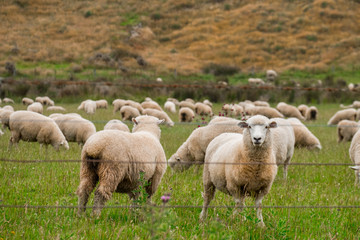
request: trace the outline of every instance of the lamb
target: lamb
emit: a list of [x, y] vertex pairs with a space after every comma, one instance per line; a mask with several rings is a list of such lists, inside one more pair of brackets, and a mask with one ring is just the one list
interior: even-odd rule
[[96, 108], [102, 108], [107, 109], [108, 107], [108, 102], [104, 99], [100, 99], [102, 100], [97, 100], [95, 101], [96, 105]]
[[174, 123], [167, 114], [166, 112], [157, 110], [155, 109], [148, 108], [143, 110], [143, 114], [146, 115], [157, 117], [159, 119], [164, 119], [166, 124], [167, 125], [171, 127], [175, 126], [174, 125]]
[[295, 106], [290, 105], [283, 102], [279, 102], [276, 108], [276, 109], [286, 117], [293, 117], [297, 118], [301, 120], [305, 120], [305, 119], [300, 112]]
[[88, 114], [95, 114], [97, 107], [97, 105], [95, 101], [91, 100], [87, 100], [86, 102], [85, 100], [84, 107], [84, 111]]
[[14, 104], [14, 101], [12, 99], [8, 98], [4, 98], [3, 101], [4, 103], [13, 104]]
[[190, 108], [186, 107], [182, 107], [181, 109], [180, 107], [179, 114], [179, 118], [180, 122], [192, 122], [193, 118], [194, 120], [195, 115], [194, 111]]
[[45, 110], [50, 111], [54, 111], [65, 112], [66, 110], [66, 109], [60, 106], [50, 106]]
[[176, 107], [175, 103], [170, 101], [166, 101], [164, 105], [164, 109], [167, 111], [175, 114], [176, 112]]
[[112, 103], [113, 107], [114, 105], [113, 113], [116, 113], [117, 111], [121, 111], [120, 110], [124, 105], [125, 107], [126, 100], [120, 99], [115, 99]]
[[305, 117], [307, 111], [309, 107], [307, 105], [303, 104], [302, 104], [298, 106], [298, 109], [302, 116]]
[[197, 102], [195, 105], [195, 113], [202, 116], [204, 115], [207, 116], [213, 116], [212, 108], [205, 104], [200, 102]]
[[140, 112], [136, 108], [129, 106], [124, 106], [120, 109], [120, 113], [122, 117], [123, 122], [124, 121], [131, 120], [132, 118], [136, 118], [136, 117], [140, 116]]
[[27, 111], [37, 112], [36, 113], [42, 114], [43, 112], [43, 106], [42, 104], [38, 102], [35, 102], [33, 103], [29, 105], [28, 104]]
[[4, 109], [0, 109], [0, 121], [2, 124], [3, 129], [7, 129], [6, 128], [10, 129], [9, 125], [9, 121], [10, 115], [15, 111]]
[[130, 132], [129, 127], [121, 121], [117, 119], [112, 119], [114, 120], [110, 120], [104, 127], [104, 130], [118, 130], [126, 132]]
[[96, 133], [96, 128], [94, 124], [88, 120], [81, 117], [76, 116], [69, 114], [61, 114], [57, 115], [52, 117], [54, 118], [52, 118], [56, 123], [64, 135], [67, 141], [70, 142], [77, 142], [80, 146], [84, 145], [84, 144], [90, 136]]
[[277, 168], [275, 155], [273, 149], [272, 129], [277, 126], [276, 121], [271, 121], [266, 117], [259, 115], [252, 117], [245, 122], [241, 122], [237, 125], [244, 129], [243, 134], [235, 133], [225, 133], [218, 136], [211, 142], [206, 150], [205, 163], [203, 176], [204, 190], [203, 199], [204, 197], [203, 209], [200, 215], [200, 219], [204, 221], [207, 216], [207, 209], [209, 204], [214, 197], [216, 189], [234, 197], [236, 205], [241, 211], [244, 204], [245, 197], [249, 194], [255, 198], [255, 204], [257, 208], [257, 216], [260, 221], [258, 226], [265, 227], [262, 215], [261, 204], [262, 200], [270, 190], [277, 173]]
[[110, 198], [115, 191], [121, 193], [127, 193], [130, 198], [137, 199], [140, 193], [134, 191], [140, 186], [140, 174], [143, 173], [143, 180], [146, 181], [145, 187], [149, 201], [156, 191], [167, 168], [165, 152], [160, 142], [160, 136], [161, 132], [158, 125], [163, 121], [151, 116], [140, 116], [133, 119], [134, 125], [132, 133], [123, 132], [116, 130], [106, 130], [98, 132], [90, 137], [84, 146], [81, 155], [82, 160], [80, 172], [80, 183], [77, 190], [79, 208], [78, 213], [84, 212], [89, 196], [99, 181], [97, 189], [95, 190], [94, 205], [93, 211], [96, 216], [100, 215], [101, 209]]
[[20, 140], [31, 142], [39, 142], [41, 147], [45, 143], [46, 150], [49, 143], [58, 151], [60, 146], [62, 146], [68, 150], [69, 148], [68, 142], [66, 141], [65, 137], [53, 119], [34, 112], [28, 111], [16, 111], [10, 115], [9, 122], [11, 133], [11, 137], [9, 143], [10, 148], [13, 144], [17, 145]]
[[350, 108], [348, 109], [340, 110], [333, 115], [329, 120], [327, 124], [328, 125], [335, 125], [342, 120], [351, 120], [355, 121], [356, 119], [357, 113], [355, 109], [354, 108]]
[[31, 98], [24, 97], [22, 100], [22, 104], [27, 106], [35, 102], [33, 101], [35, 100], [29, 99]]
[[337, 132], [338, 138], [337, 142], [339, 143], [343, 141], [344, 142], [351, 141], [353, 137], [358, 130], [360, 126], [358, 122], [347, 120], [342, 120], [338, 123], [337, 128]]
[[308, 108], [305, 114], [305, 120], [309, 121], [311, 120], [315, 120], [317, 119], [318, 111], [316, 107], [314, 106], [312, 106]]
[[251, 107], [251, 105], [247, 105], [247, 106], [245, 109], [246, 116], [247, 115], [253, 116], [256, 115], [261, 115], [265, 116], [269, 118], [282, 118], [285, 116], [281, 113], [280, 113], [277, 109], [269, 107], [262, 107], [254, 106], [256, 107]]
[[184, 107], [187, 107], [193, 110], [194, 112], [195, 108], [195, 104], [192, 103], [187, 101], [182, 101], [179, 103], [179, 107], [180, 109]]
[[243, 129], [238, 127], [240, 121], [235, 119], [224, 117], [217, 117], [212, 119], [207, 126], [196, 128], [190, 135], [187, 139], [170, 158], [168, 161], [170, 167], [177, 171], [181, 171], [185, 170], [189, 168], [194, 164], [201, 164], [204, 162], [205, 154], [207, 148], [209, 144], [214, 138], [223, 133], [229, 132], [236, 133], [242, 133]]
[[277, 75], [276, 71], [272, 70], [267, 70], [266, 73], [266, 77], [267, 81], [273, 82], [274, 81], [275, 81], [278, 75]]
[[300, 148], [305, 147], [309, 149], [310, 150], [316, 149], [321, 150], [322, 148], [320, 141], [299, 119], [295, 118], [288, 118], [287, 121], [293, 126], [295, 137], [295, 147], [299, 147]]
[[154, 109], [161, 111], [163, 111], [162, 109], [157, 102], [153, 101], [144, 101], [146, 102], [142, 102], [141, 105], [142, 108], [145, 109], [149, 108]]
[[360, 131], [357, 131], [354, 136], [351, 142], [350, 149], [349, 147], [349, 152], [350, 158], [355, 165], [355, 166], [350, 167], [355, 171], [355, 186], [359, 186], [360, 180]]
[[351, 105], [345, 106], [342, 104], [340, 104], [340, 107], [343, 108], [353, 108], [357, 109], [360, 108], [360, 101], [356, 101], [355, 99]]

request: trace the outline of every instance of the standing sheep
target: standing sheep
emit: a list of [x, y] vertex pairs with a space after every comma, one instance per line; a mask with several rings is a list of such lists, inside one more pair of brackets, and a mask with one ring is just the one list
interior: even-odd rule
[[95, 101], [96, 105], [96, 108], [102, 108], [106, 109], [108, 108], [108, 104], [107, 100], [103, 99], [99, 100], [97, 100]]
[[286, 117], [293, 117], [297, 118], [301, 120], [305, 120], [305, 119], [300, 112], [297, 107], [287, 104], [283, 102], [279, 102], [276, 108], [276, 109]]
[[117, 119], [112, 119], [114, 120], [111, 120], [104, 126], [104, 130], [117, 130], [126, 132], [130, 132], [129, 127], [121, 121]]
[[31, 98], [24, 97], [22, 100], [22, 104], [27, 106], [35, 102], [33, 101], [35, 100], [29, 99]]
[[99, 217], [102, 208], [111, 197], [114, 192], [127, 193], [131, 199], [137, 199], [139, 193], [134, 192], [140, 185], [140, 174], [143, 173], [143, 179], [147, 182], [145, 187], [149, 200], [156, 191], [165, 172], [167, 167], [165, 153], [160, 142], [160, 136], [161, 132], [158, 125], [163, 121], [151, 116], [140, 116], [133, 120], [134, 124], [132, 133], [123, 132], [116, 130], [106, 130], [98, 132], [90, 137], [84, 146], [81, 155], [82, 160], [80, 172], [80, 183], [76, 193], [78, 196], [79, 214], [84, 211], [90, 194], [99, 182], [98, 186], [95, 192], [93, 213]]
[[142, 102], [141, 105], [142, 108], [145, 109], [149, 108], [154, 109], [161, 111], [163, 111], [159, 104], [157, 102], [153, 101], [144, 101], [146, 102]]
[[12, 99], [8, 98], [4, 98], [3, 101], [5, 103], [10, 104], [14, 104], [14, 101]]
[[274, 82], [276, 79], [278, 75], [276, 71], [272, 70], [267, 70], [266, 73], [266, 77], [267, 81], [272, 82]]
[[170, 101], [166, 101], [164, 105], [164, 109], [167, 111], [175, 114], [176, 112], [176, 107], [175, 103]]
[[166, 112], [157, 110], [155, 109], [148, 108], [143, 110], [143, 114], [146, 115], [157, 117], [159, 119], [163, 119], [165, 120], [165, 124], [171, 127], [175, 126], [174, 125], [174, 123], [167, 114]]
[[351, 120], [355, 121], [357, 116], [357, 113], [355, 109], [353, 108], [349, 108], [351, 109], [346, 109], [337, 111], [329, 120], [327, 124], [330, 125], [335, 125], [342, 120]]
[[88, 114], [95, 114], [97, 107], [97, 105], [95, 101], [91, 100], [87, 100], [84, 104], [84, 111]]
[[345, 106], [342, 104], [340, 104], [340, 107], [343, 108], [353, 108], [357, 109], [360, 108], [360, 101], [356, 101], [355, 99], [351, 105]]
[[305, 114], [305, 120], [309, 121], [314, 120], [316, 120], [318, 115], [318, 111], [316, 107], [314, 106], [312, 106], [308, 108]]
[[43, 112], [43, 106], [42, 104], [38, 102], [35, 102], [33, 103], [29, 105], [28, 104], [27, 111], [37, 112], [36, 113], [42, 114]]
[[10, 148], [13, 144], [17, 144], [21, 140], [29, 142], [39, 142], [41, 147], [44, 143], [47, 150], [47, 145], [50, 144], [58, 151], [59, 147], [62, 146], [66, 148], [64, 149], [69, 149], [69, 146], [63, 134], [53, 119], [34, 112], [28, 111], [16, 111], [10, 115], [9, 122], [11, 133], [11, 137], [9, 143]]
[[120, 109], [120, 113], [122, 117], [123, 122], [124, 121], [131, 120], [133, 118], [140, 116], [140, 112], [136, 108], [129, 106], [124, 106]]
[[338, 123], [337, 128], [337, 132], [338, 138], [337, 142], [339, 143], [343, 141], [344, 142], [351, 141], [353, 137], [358, 130], [360, 126], [358, 122], [347, 120], [342, 120]]
[[287, 121], [293, 126], [295, 137], [295, 146], [298, 147], [305, 147], [309, 149], [309, 150], [316, 149], [321, 150], [322, 148], [320, 141], [299, 119], [295, 118], [288, 118]]
[[180, 107], [179, 114], [179, 118], [180, 122], [192, 122], [192, 120], [193, 120], [195, 116], [194, 111], [190, 108], [186, 107], [182, 107], [181, 109]]
[[125, 107], [126, 100], [120, 99], [115, 99], [112, 103], [113, 107], [114, 105], [113, 113], [116, 113], [117, 111], [121, 111], [120, 110], [124, 105]]
[[184, 107], [187, 107], [193, 110], [194, 112], [195, 108], [195, 104], [192, 103], [188, 101], [182, 101], [179, 103], [179, 107], [180, 109]]
[[9, 125], [9, 121], [10, 115], [15, 111], [4, 109], [0, 109], [0, 121], [2, 124], [2, 128], [5, 129], [7, 128], [10, 129]]
[[309, 107], [307, 105], [303, 104], [302, 104], [298, 106], [298, 109], [302, 116], [305, 117], [307, 111]]
[[349, 150], [349, 154], [351, 159], [354, 164], [356, 164], [355, 166], [351, 167], [355, 172], [355, 186], [359, 186], [360, 180], [360, 131], [357, 131], [352, 140], [351, 143]]
[[241, 122], [239, 126], [244, 129], [243, 134], [233, 133], [224, 133], [214, 139], [209, 145], [206, 151], [204, 170], [203, 176], [204, 192], [203, 196], [204, 200], [203, 209], [200, 215], [200, 219], [204, 221], [207, 216], [207, 208], [211, 201], [214, 197], [216, 189], [234, 197], [237, 208], [241, 209], [244, 205], [245, 197], [249, 195], [255, 197], [255, 204], [257, 208], [257, 217], [260, 221], [258, 226], [265, 227], [262, 215], [261, 204], [263, 198], [269, 192], [277, 173], [276, 160], [273, 149], [271, 129], [277, 127], [276, 123], [263, 116], [258, 115], [252, 117], [245, 122]]
[[65, 112], [66, 110], [66, 109], [60, 106], [50, 106], [45, 110], [50, 111], [54, 111]]
[[198, 101], [195, 105], [195, 113], [202, 116], [204, 115], [207, 116], [213, 116], [212, 108], [209, 106], [203, 103], [199, 102]]
[[136, 102], [132, 100], [126, 100], [125, 105], [126, 106], [130, 106], [137, 109], [139, 112], [140, 113], [142, 113], [143, 109], [140, 103]]

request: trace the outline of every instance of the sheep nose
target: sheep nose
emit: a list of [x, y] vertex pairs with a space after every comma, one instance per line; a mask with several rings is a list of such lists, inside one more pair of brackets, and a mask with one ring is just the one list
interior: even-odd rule
[[256, 138], [255, 136], [254, 139], [256, 142], [257, 142], [261, 140], [261, 137]]

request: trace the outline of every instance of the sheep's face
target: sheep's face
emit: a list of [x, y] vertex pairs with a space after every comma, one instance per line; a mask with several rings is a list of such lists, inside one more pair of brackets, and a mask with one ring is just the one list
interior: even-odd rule
[[192, 164], [192, 159], [186, 147], [182, 145], [175, 154], [172, 155], [168, 161], [168, 165], [174, 170], [179, 172], [184, 171], [190, 168]]

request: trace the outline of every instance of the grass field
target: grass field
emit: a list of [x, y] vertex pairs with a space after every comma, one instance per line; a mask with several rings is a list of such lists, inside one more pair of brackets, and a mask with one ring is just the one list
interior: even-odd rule
[[[0, 239], [174, 239], [358, 239], [360, 235], [358, 208], [264, 208], [263, 212], [266, 229], [257, 228], [256, 210], [252, 208], [246, 208], [242, 214], [247, 220], [241, 222], [241, 217], [232, 215], [233, 208], [221, 208], [209, 209], [208, 221], [199, 223], [200, 208], [155, 208], [145, 207], [141, 209], [115, 208], [103, 209], [101, 217], [97, 219], [92, 217], [90, 208], [85, 217], [78, 217], [74, 208], [8, 208], [0, 207]], [[0, 158], [23, 160], [40, 160], [36, 163], [0, 162], [0, 205], [57, 206], [77, 206], [76, 189], [79, 183], [79, 163], [43, 162], [45, 160], [73, 160], [80, 159], [81, 148], [76, 144], [71, 142], [69, 151], [56, 152], [50, 147], [47, 156], [44, 150], [39, 150], [39, 144], [21, 142], [18, 149], [6, 150], [10, 134], [8, 130], [0, 139]], [[287, 181], [283, 181], [281, 166], [270, 193], [263, 199], [263, 206], [359, 206], [359, 196], [360, 190], [354, 187], [354, 173], [346, 166], [290, 166]], [[337, 144], [336, 139], [336, 128], [325, 126], [327, 121], [339, 107], [333, 104], [317, 105], [320, 113], [319, 120], [313, 123], [307, 123], [308, 127], [321, 141], [323, 148], [320, 152], [312, 152], [305, 149], [296, 149], [292, 161], [298, 163], [350, 163], [348, 152], [350, 143]], [[152, 201], [162, 207], [161, 196], [171, 192], [171, 200], [165, 206], [202, 206], [202, 170], [197, 172], [192, 167], [188, 171], [176, 173], [168, 169]], [[176, 124], [172, 129], [163, 125], [161, 141], [168, 159], [199, 124]], [[76, 110], [77, 104], [63, 104], [59, 103], [71, 112], [79, 112], [86, 118], [95, 122], [97, 130], [101, 130], [108, 120], [120, 117], [113, 115], [112, 109], [97, 111], [95, 115], [89, 116]], [[210, 205], [215, 206], [235, 206], [232, 198], [218, 191]], [[115, 193], [106, 206], [130, 205], [129, 196]], [[254, 201], [248, 197], [246, 206], [254, 206]], [[218, 113], [221, 106], [217, 103], [214, 113]], [[15, 105], [15, 109], [25, 109], [20, 105]], [[170, 115], [173, 120], [177, 121], [177, 115]], [[92, 207], [93, 193], [88, 204]], [[198, 117], [198, 123], [203, 121]]]

